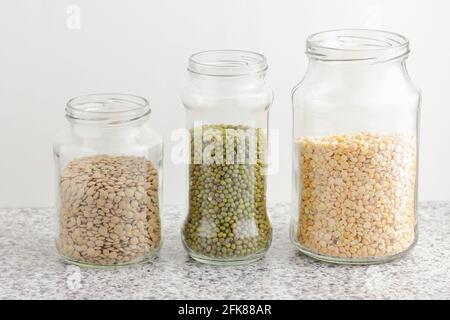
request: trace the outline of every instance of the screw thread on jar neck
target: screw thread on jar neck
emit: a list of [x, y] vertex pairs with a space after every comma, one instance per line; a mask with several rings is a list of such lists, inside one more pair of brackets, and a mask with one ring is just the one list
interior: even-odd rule
[[210, 51], [206, 51], [193, 54], [189, 59], [188, 66], [188, 71], [192, 74], [215, 77], [239, 77], [264, 74], [267, 69], [267, 65], [266, 58], [261, 54], [254, 52], [238, 50], [214, 50]]
[[314, 34], [307, 39], [306, 52], [310, 59], [322, 62], [337, 63], [379, 63], [396, 60], [402, 60], [406, 59], [409, 53], [409, 43], [408, 39], [401, 35], [394, 33], [385, 31], [364, 29], [343, 29], [339, 30], [334, 30], [326, 31]]
[[145, 98], [128, 94], [106, 93], [104, 94], [93, 94], [76, 97], [69, 100], [66, 105], [66, 117], [72, 122], [84, 124], [101, 125], [116, 125], [129, 123], [138, 120], [147, 118], [151, 111], [148, 101]]

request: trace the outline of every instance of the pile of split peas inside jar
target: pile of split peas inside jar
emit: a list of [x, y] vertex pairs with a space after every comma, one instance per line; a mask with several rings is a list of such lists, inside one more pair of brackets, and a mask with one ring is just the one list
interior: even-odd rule
[[416, 140], [413, 135], [361, 133], [357, 134], [316, 137], [302, 137], [296, 141], [299, 163], [300, 186], [297, 238], [300, 245], [316, 253], [334, 257], [359, 258], [391, 256], [404, 251], [411, 246], [415, 238], [415, 225]]

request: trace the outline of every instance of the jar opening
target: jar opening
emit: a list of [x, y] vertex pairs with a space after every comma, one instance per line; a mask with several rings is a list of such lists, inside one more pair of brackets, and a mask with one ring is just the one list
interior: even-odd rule
[[69, 100], [66, 105], [66, 117], [70, 120], [80, 122], [100, 124], [119, 124], [134, 121], [150, 115], [150, 109], [148, 101], [142, 97], [133, 95], [112, 93], [110, 94], [106, 93], [104, 94], [93, 94], [76, 97]]
[[197, 74], [209, 76], [241, 76], [259, 73], [267, 70], [267, 65], [266, 58], [262, 55], [255, 52], [236, 50], [214, 50], [195, 53], [189, 58], [188, 67], [188, 71]]
[[317, 33], [310, 36], [307, 40], [307, 48], [306, 53], [310, 58], [323, 61], [338, 62], [368, 61], [369, 62], [383, 62], [402, 58], [406, 58], [409, 53], [409, 43], [408, 39], [401, 35], [387, 31], [364, 29], [342, 29], [340, 30], [333, 30]]

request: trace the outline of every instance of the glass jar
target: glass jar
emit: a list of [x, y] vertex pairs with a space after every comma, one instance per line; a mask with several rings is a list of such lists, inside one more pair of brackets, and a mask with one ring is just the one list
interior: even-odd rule
[[80, 265], [93, 267], [122, 266], [146, 261], [159, 250], [161, 242], [161, 230], [160, 217], [162, 194], [161, 181], [162, 151], [162, 137], [148, 126], [147, 122], [150, 112], [149, 104], [145, 98], [122, 94], [96, 94], [73, 98], [67, 103], [66, 114], [69, 123], [66, 129], [58, 138], [54, 145], [54, 155], [57, 171], [57, 194], [56, 198], [57, 224], [58, 228], [56, 242], [59, 253], [66, 261]]
[[187, 112], [187, 126], [189, 130], [190, 157], [188, 179], [188, 212], [182, 230], [182, 242], [192, 258], [200, 262], [216, 264], [236, 264], [254, 261], [263, 257], [271, 243], [272, 231], [266, 208], [266, 156], [268, 112], [273, 99], [272, 89], [265, 83], [265, 75], [267, 64], [264, 56], [253, 52], [228, 50], [202, 52], [192, 55], [189, 60], [188, 69], [191, 81], [182, 89], [182, 100]]
[[401, 35], [383, 31], [350, 29], [321, 32], [313, 35], [307, 41], [308, 68], [302, 82], [295, 87], [292, 94], [293, 110], [293, 174], [293, 203], [290, 237], [298, 249], [306, 255], [329, 262], [358, 264], [383, 262], [399, 257], [413, 247], [417, 238], [417, 187], [418, 125], [421, 96], [409, 77], [405, 65], [409, 52], [409, 41]]

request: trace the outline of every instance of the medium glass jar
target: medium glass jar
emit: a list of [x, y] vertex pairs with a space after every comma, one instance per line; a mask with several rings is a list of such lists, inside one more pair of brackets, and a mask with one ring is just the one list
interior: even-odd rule
[[162, 194], [161, 182], [162, 150], [162, 137], [148, 126], [147, 122], [150, 112], [149, 104], [145, 98], [124, 94], [96, 94], [73, 98], [67, 103], [66, 112], [68, 127], [58, 138], [54, 145], [54, 155], [57, 171], [57, 193], [56, 197], [57, 225], [56, 243], [60, 255], [69, 262], [84, 266], [101, 267], [127, 265], [146, 261], [159, 250], [161, 242], [161, 230], [160, 217]]
[[373, 263], [391, 260], [405, 253], [415, 244], [417, 237], [417, 172], [420, 93], [409, 78], [405, 64], [409, 51], [409, 41], [401, 35], [382, 31], [357, 29], [328, 31], [315, 34], [307, 39], [308, 68], [302, 82], [293, 89], [293, 171], [294, 175], [291, 239], [300, 251], [317, 259], [339, 263]]
[[271, 243], [272, 231], [266, 208], [266, 178], [265, 174], [268, 116], [268, 111], [273, 99], [272, 89], [264, 82], [267, 65], [265, 57], [257, 53], [244, 51], [223, 50], [202, 52], [192, 55], [189, 60], [188, 69], [191, 81], [182, 89], [182, 100], [187, 112], [187, 126], [189, 130], [190, 156], [188, 179], [188, 212], [182, 230], [182, 242], [192, 258], [200, 262], [218, 264], [236, 264], [254, 261], [263, 257]]

